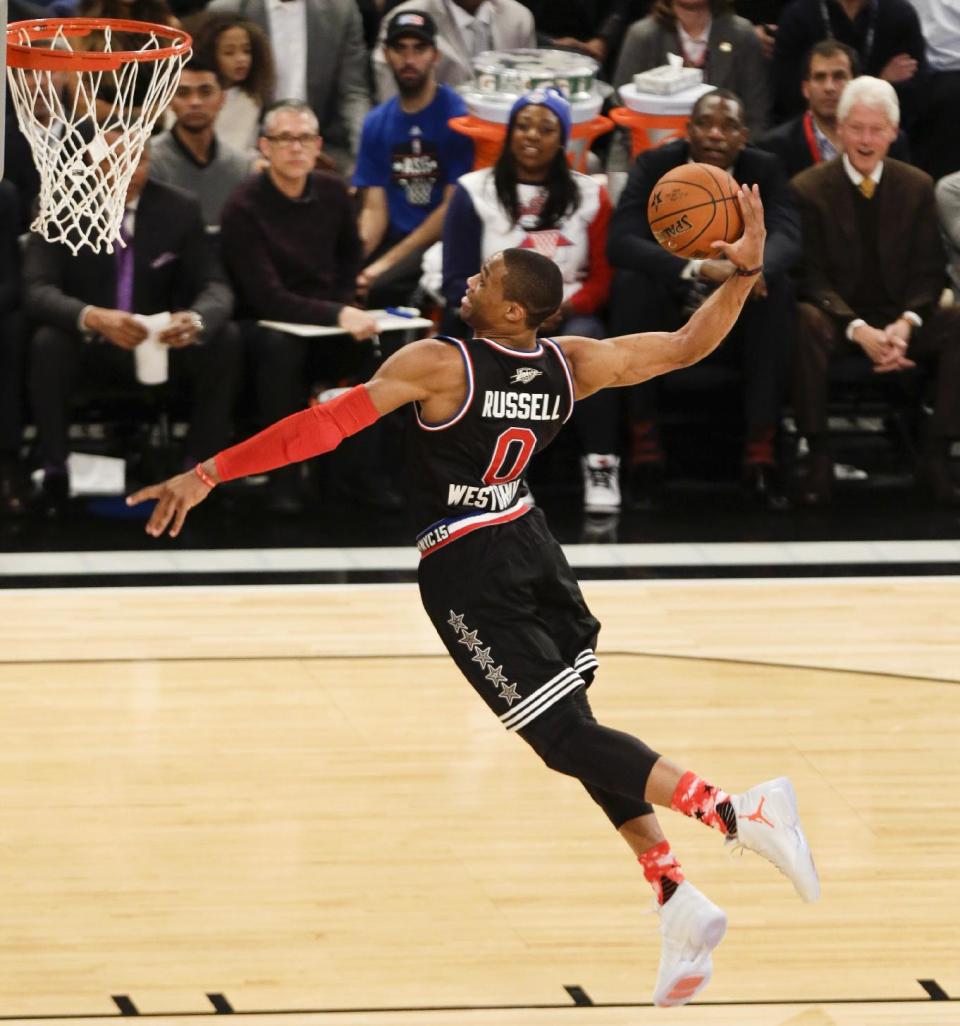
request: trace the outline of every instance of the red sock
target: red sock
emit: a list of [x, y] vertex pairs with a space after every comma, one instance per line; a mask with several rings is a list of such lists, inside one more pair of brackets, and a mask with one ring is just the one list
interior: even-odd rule
[[774, 446], [776, 434], [775, 427], [755, 427], [748, 430], [744, 453], [744, 464], [761, 464], [772, 465], [776, 463]]
[[670, 849], [669, 841], [664, 840], [638, 856], [645, 877], [653, 888], [658, 905], [664, 904], [673, 894], [684, 879], [682, 869]]
[[678, 784], [671, 801], [671, 808], [691, 818], [695, 818], [725, 834], [736, 835], [736, 821], [735, 814], [727, 793], [709, 784], [692, 772], [686, 772]]

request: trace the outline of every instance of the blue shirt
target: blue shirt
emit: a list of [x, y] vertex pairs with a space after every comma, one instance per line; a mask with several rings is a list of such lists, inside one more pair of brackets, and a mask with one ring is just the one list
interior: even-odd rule
[[455, 91], [443, 84], [438, 84], [435, 98], [426, 108], [414, 114], [404, 113], [396, 96], [373, 109], [365, 118], [353, 184], [357, 187], [383, 187], [386, 192], [389, 216], [388, 238], [402, 238], [417, 228], [442, 202], [444, 189], [473, 168], [473, 143], [469, 138], [454, 131], [448, 124], [449, 119], [468, 113], [465, 103]]

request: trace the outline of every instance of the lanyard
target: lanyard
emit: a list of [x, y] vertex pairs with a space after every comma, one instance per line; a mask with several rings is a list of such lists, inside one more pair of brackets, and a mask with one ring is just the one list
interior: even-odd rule
[[[864, 73], [866, 72], [875, 41], [876, 25], [878, 14], [878, 0], [870, 0], [870, 12], [866, 37], [861, 55]], [[827, 6], [826, 0], [819, 0], [820, 12], [827, 38], [831, 39], [835, 38]]]
[[813, 127], [812, 114], [808, 111], [804, 114], [803, 121], [803, 128], [806, 141], [815, 164], [819, 164], [822, 160], [822, 155]]

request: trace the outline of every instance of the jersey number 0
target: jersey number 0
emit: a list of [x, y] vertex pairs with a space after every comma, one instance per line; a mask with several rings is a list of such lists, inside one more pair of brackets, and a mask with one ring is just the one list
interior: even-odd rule
[[483, 478], [485, 485], [502, 484], [512, 481], [522, 474], [534, 452], [537, 439], [533, 431], [527, 428], [511, 427], [500, 434], [497, 440], [492, 458]]

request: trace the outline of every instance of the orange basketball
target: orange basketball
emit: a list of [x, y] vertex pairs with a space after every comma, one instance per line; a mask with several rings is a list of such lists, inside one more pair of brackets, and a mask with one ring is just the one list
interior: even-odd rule
[[686, 259], [704, 259], [719, 255], [710, 245], [714, 241], [734, 242], [743, 232], [743, 222], [736, 196], [738, 185], [725, 170], [702, 163], [690, 163], [673, 168], [661, 178], [653, 189], [648, 201], [648, 220], [655, 239], [668, 251]]

